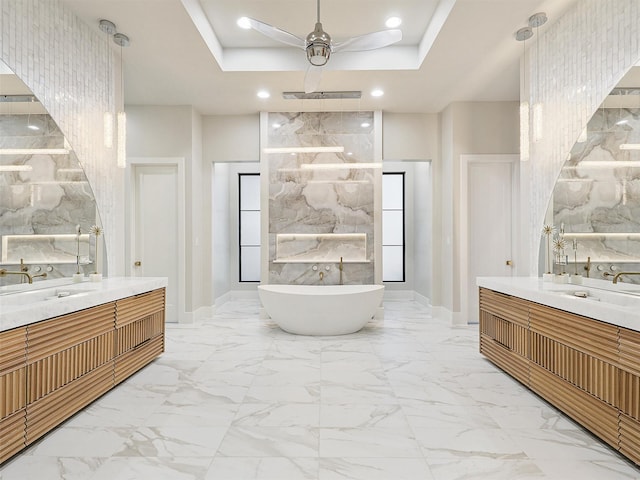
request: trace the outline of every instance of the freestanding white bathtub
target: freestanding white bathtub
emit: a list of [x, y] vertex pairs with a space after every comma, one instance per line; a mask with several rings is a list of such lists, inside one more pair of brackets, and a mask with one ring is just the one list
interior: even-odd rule
[[290, 333], [302, 335], [340, 335], [352, 333], [361, 329], [375, 314], [382, 302], [384, 286], [377, 285], [261, 285], [258, 288], [260, 299], [267, 313], [280, 328]]

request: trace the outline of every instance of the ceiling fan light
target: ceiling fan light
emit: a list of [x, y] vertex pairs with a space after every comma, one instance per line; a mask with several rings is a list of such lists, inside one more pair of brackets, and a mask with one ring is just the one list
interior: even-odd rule
[[328, 62], [331, 52], [331, 36], [324, 31], [320, 22], [317, 22], [313, 31], [306, 36], [306, 52], [308, 61], [315, 66], [323, 66]]
[[325, 65], [328, 61], [330, 56], [331, 50], [329, 45], [321, 42], [317, 42], [308, 45], [306, 49], [307, 58], [310, 63], [315, 66], [321, 66]]

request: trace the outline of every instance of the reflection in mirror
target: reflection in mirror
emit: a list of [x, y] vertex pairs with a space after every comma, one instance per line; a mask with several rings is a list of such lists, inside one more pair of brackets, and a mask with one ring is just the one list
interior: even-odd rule
[[[585, 131], [579, 138], [561, 171], [553, 192], [551, 204], [553, 223], [558, 231], [563, 227], [567, 246], [565, 252], [568, 256], [570, 265], [563, 268], [569, 273], [574, 273], [574, 267], [581, 274], [596, 278], [612, 279], [615, 274], [625, 271], [640, 271], [640, 80], [640, 68], [634, 67], [617, 88], [613, 90], [590, 120]], [[621, 282], [640, 283], [640, 276], [621, 276]], [[573, 266], [574, 255], [573, 246], [577, 242], [577, 266]]]
[[[89, 184], [76, 156], [56, 124], [32, 92], [0, 61], [0, 269], [10, 272], [25, 272], [29, 274], [8, 274], [0, 277], [0, 286], [24, 282], [31, 276], [34, 282], [46, 279], [72, 276], [75, 272], [88, 273], [95, 271], [91, 261], [95, 255], [94, 237], [89, 235], [89, 227], [99, 223], [95, 200]], [[77, 236], [78, 225], [81, 232]]]

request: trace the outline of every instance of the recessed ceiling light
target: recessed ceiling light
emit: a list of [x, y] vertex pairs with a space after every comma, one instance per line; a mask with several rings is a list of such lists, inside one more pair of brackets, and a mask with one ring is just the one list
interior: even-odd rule
[[347, 152], [348, 157], [349, 156], [352, 156], [353, 154], [353, 152]]
[[273, 123], [272, 126], [274, 129], [277, 129], [281, 127], [281, 124], [279, 123]]
[[245, 16], [242, 17], [241, 17], [237, 20], [237, 24], [240, 28], [245, 29], [251, 29], [251, 24], [249, 18]]
[[384, 95], [384, 91], [380, 89], [375, 89], [371, 91], [371, 96], [376, 97], [380, 97]]
[[390, 17], [386, 20], [385, 25], [389, 28], [396, 28], [402, 24], [402, 19], [396, 16], [391, 16], [393, 17]]
[[361, 127], [364, 128], [366, 128], [370, 126], [371, 124], [368, 122], [363, 122], [362, 124], [361, 122]]
[[257, 95], [259, 98], [266, 99], [270, 97], [270, 93], [269, 92], [265, 90], [260, 90], [262, 91], [258, 91]]

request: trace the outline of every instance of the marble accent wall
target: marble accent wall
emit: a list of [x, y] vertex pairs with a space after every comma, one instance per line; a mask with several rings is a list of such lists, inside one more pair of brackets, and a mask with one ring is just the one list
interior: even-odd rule
[[[340, 257], [343, 261], [343, 284], [373, 284], [375, 277], [375, 209], [380, 208], [375, 199], [375, 190], [381, 187], [381, 163], [374, 163], [374, 112], [348, 112], [328, 113], [308, 112], [304, 113], [269, 113], [266, 122], [266, 143], [263, 147], [263, 173], [268, 173], [268, 201], [269, 283], [290, 284], [338, 284], [340, 280]], [[279, 147], [345, 147], [343, 152], [270, 153], [267, 149]]]
[[[586, 139], [577, 142], [571, 152], [571, 156], [562, 169], [553, 192], [553, 217], [555, 225], [564, 225], [566, 239], [570, 242], [575, 238], [578, 242], [578, 263], [584, 263], [589, 256], [594, 263], [604, 263], [606, 269], [611, 264], [626, 264], [623, 270], [635, 270], [635, 266], [640, 260], [640, 150], [621, 150], [620, 144], [640, 144], [640, 108], [600, 108], [588, 123]], [[637, 162], [637, 167], [628, 162]], [[592, 276], [598, 276], [598, 272], [593, 272]]]
[[[75, 232], [78, 224], [81, 229], [80, 255], [82, 264], [88, 264], [94, 248], [89, 249], [89, 228], [97, 222], [97, 211], [94, 196], [88, 181], [72, 151], [67, 154], [0, 155], [0, 167], [7, 169], [20, 168], [24, 170], [0, 171], [0, 263], [5, 266], [18, 265], [22, 259], [30, 268], [31, 273], [47, 272], [48, 278], [70, 276], [76, 272], [76, 257], [78, 250]], [[64, 136], [48, 114], [18, 115], [2, 114], [0, 118], [0, 148], [20, 148], [65, 149]], [[16, 277], [0, 278], [0, 285], [15, 283]], [[27, 129], [27, 118], [31, 123], [39, 126], [39, 130]], [[94, 270], [93, 265], [84, 265], [87, 274]]]
[[0, 5], [0, 57], [33, 92], [58, 125], [76, 154], [94, 191], [105, 235], [107, 263], [111, 274], [123, 273], [123, 266], [115, 261], [124, 258], [124, 230], [122, 223], [124, 216], [124, 170], [116, 167], [115, 148], [107, 149], [104, 145], [103, 124], [104, 112], [115, 112], [116, 100], [115, 69], [112, 43], [105, 35], [82, 22], [59, 0], [1, 0]]
[[530, 161], [523, 170], [523, 184], [530, 185], [527, 198], [523, 200], [523, 216], [528, 216], [524, 226], [524, 247], [528, 249], [530, 274], [538, 275], [538, 260], [541, 230], [555, 182], [577, 139], [595, 111], [632, 65], [640, 59], [640, 3], [636, 0], [581, 0], [556, 22], [542, 29], [529, 43], [529, 48], [524, 66], [528, 83], [521, 97], [532, 105], [540, 103], [542, 107], [542, 135], [538, 142], [530, 141]]

